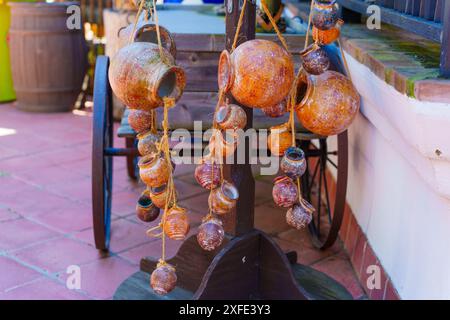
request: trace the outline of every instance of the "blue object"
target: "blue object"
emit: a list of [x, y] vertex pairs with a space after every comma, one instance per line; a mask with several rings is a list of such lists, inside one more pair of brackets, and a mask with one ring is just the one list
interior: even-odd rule
[[203, 0], [203, 3], [208, 4], [223, 4], [224, 2], [224, 0]]
[[184, 0], [164, 0], [164, 3], [180, 3]]

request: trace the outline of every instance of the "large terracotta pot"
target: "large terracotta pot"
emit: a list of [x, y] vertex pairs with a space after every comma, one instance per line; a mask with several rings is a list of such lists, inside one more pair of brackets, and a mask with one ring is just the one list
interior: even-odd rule
[[161, 59], [159, 47], [155, 44], [146, 42], [135, 42], [124, 47], [119, 50], [112, 60], [109, 71], [109, 79], [113, 90], [117, 97], [126, 105], [132, 109], [150, 110], [163, 105], [163, 97], [171, 97], [177, 100], [181, 97], [186, 83], [185, 74], [183, 69], [175, 65], [173, 56], [165, 49], [163, 49], [165, 59]]
[[231, 55], [226, 51], [222, 51], [219, 61], [218, 81], [219, 87], [226, 92], [230, 92], [238, 102], [248, 107], [257, 108], [269, 108], [279, 103], [286, 97], [289, 92], [294, 79], [294, 64], [291, 55], [278, 45], [271, 41], [257, 39], [245, 42], [235, 49]]
[[360, 105], [360, 99], [359, 95], [349, 79], [340, 73], [332, 71], [327, 71], [318, 76], [304, 74], [298, 86], [298, 92], [299, 102], [296, 107], [296, 114], [303, 126], [314, 133], [324, 136], [339, 134], [347, 129], [350, 125], [358, 112]]

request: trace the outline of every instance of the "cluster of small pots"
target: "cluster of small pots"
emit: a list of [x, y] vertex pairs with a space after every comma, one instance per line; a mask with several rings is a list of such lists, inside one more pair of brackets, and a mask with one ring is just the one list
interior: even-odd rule
[[301, 197], [300, 191], [296, 183], [301, 176], [306, 172], [307, 165], [304, 153], [299, 147], [289, 147], [284, 153], [280, 163], [280, 167], [284, 175], [279, 176], [274, 179], [274, 184], [272, 192], [273, 199], [276, 205], [283, 208], [289, 208], [286, 214], [286, 220], [289, 225], [297, 229], [302, 229], [311, 222], [312, 216], [314, 209], [306, 200]]

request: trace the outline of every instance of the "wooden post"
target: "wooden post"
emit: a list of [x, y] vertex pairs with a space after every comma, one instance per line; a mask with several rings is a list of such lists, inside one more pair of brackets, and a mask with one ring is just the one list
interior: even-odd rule
[[[225, 217], [224, 222], [224, 227], [227, 234], [234, 236], [238, 236], [248, 232], [253, 229], [254, 221], [255, 183], [249, 162], [249, 143], [245, 140], [246, 146], [246, 164], [238, 164], [224, 165], [224, 178], [234, 182], [238, 189], [240, 196], [236, 208]], [[242, 0], [226, 0], [226, 49], [231, 50], [243, 2]], [[255, 38], [255, 19], [256, 9], [253, 0], [247, 0], [244, 18], [238, 40], [238, 44]], [[247, 128], [251, 128], [253, 124], [253, 109], [244, 107], [247, 117]], [[230, 101], [236, 103], [230, 95]]]
[[445, 1], [444, 8], [444, 17], [442, 21], [443, 25], [442, 37], [441, 50], [441, 57], [440, 72], [442, 77], [450, 78], [450, 1]]

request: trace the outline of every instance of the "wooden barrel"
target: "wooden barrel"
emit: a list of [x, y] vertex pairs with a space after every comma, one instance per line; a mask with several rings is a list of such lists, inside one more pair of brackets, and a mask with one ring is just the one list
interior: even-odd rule
[[66, 13], [68, 6], [77, 5], [77, 2], [71, 3], [9, 3], [11, 8], [10, 45], [11, 67], [15, 91], [17, 96], [18, 108], [26, 111], [43, 112], [49, 112], [70, 111], [73, 107], [81, 89], [87, 66], [87, 48], [81, 28], [70, 30], [66, 22], [71, 15]]

